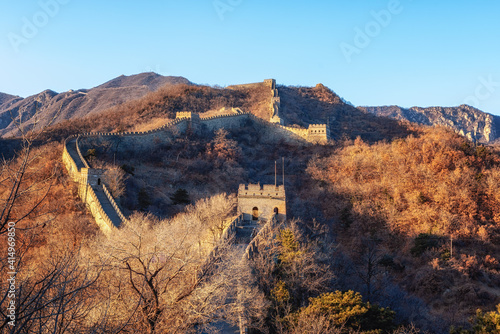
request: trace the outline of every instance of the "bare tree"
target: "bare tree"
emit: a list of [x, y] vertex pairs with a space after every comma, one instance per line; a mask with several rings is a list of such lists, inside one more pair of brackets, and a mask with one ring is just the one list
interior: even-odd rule
[[[49, 175], [43, 180], [35, 182], [29, 178], [37, 172], [30, 169], [34, 161], [39, 158], [39, 155], [33, 153], [33, 146], [46, 131], [48, 126], [54, 122], [60, 111], [53, 115], [51, 120], [42, 122], [47, 125], [40, 126], [42, 118], [35, 103], [35, 111], [31, 118], [32, 124], [27, 125], [23, 125], [23, 114], [18, 115], [13, 121], [17, 127], [20, 134], [21, 147], [11, 162], [4, 159], [0, 162], [0, 235], [5, 233], [7, 224], [10, 222], [18, 223], [35, 213], [40, 212], [40, 208], [50, 190], [53, 175]], [[29, 205], [25, 205], [28, 198], [30, 202]]]
[[28, 138], [24, 138], [22, 147], [15, 160], [9, 161], [3, 160], [0, 167], [0, 235], [6, 233], [8, 222], [18, 224], [29, 216], [39, 216], [44, 214], [43, 209], [44, 201], [50, 191], [53, 180], [53, 174], [49, 175], [41, 180], [34, 182], [33, 178], [39, 171], [30, 168], [34, 161], [41, 156], [33, 153], [33, 141]]
[[[18, 303], [16, 325], [10, 333], [42, 332], [63, 333], [74, 333], [78, 330], [87, 327], [89, 314], [93, 311], [94, 305], [93, 300], [97, 295], [96, 291], [92, 289], [100, 275], [100, 271], [94, 271], [89, 267], [83, 267], [79, 264], [78, 256], [70, 251], [65, 254], [61, 254], [44, 266], [39, 267], [37, 271], [42, 273], [23, 274], [19, 278]], [[5, 321], [1, 327], [10, 329]]]
[[[215, 321], [220, 310], [224, 307], [227, 293], [227, 282], [215, 274], [218, 270], [219, 257], [208, 257], [208, 252], [200, 252], [198, 248], [200, 233], [195, 232], [201, 225], [197, 220], [187, 219], [182, 215], [169, 221], [158, 222], [151, 216], [136, 214], [107, 240], [100, 240], [95, 247], [98, 252], [109, 256], [109, 271], [106, 275], [109, 279], [112, 298], [112, 303], [120, 313], [115, 317], [127, 317], [134, 320], [129, 324], [130, 328], [147, 333], [164, 333], [167, 329], [169, 333], [184, 333], [209, 324]], [[219, 245], [220, 254], [224, 254], [223, 245]], [[186, 214], [188, 218], [194, 216]]]
[[[93, 327], [89, 320], [94, 308], [92, 300], [96, 293], [94, 288], [101, 272], [99, 266], [95, 267], [86, 262], [82, 262], [79, 249], [66, 245], [56, 248], [42, 245], [40, 235], [44, 227], [56, 219], [55, 212], [49, 212], [47, 199], [57, 179], [62, 176], [57, 170], [57, 165], [51, 161], [44, 161], [45, 149], [40, 149], [35, 147], [40, 139], [57, 115], [53, 116], [52, 120], [40, 122], [42, 118], [36, 107], [29, 126], [21, 126], [23, 115], [15, 120], [20, 134], [21, 147], [13, 159], [0, 162], [0, 238], [9, 240], [9, 259], [6, 254], [7, 248], [1, 250], [2, 257], [0, 263], [0, 328], [3, 332], [18, 333], [77, 333]], [[15, 312], [7, 314], [7, 304], [15, 304]], [[8, 323], [15, 317], [15, 327]], [[56, 148], [49, 146], [48, 150]]]
[[353, 265], [354, 271], [364, 284], [366, 290], [364, 295], [369, 302], [373, 299], [373, 284], [379, 277], [383, 273], [383, 269], [380, 264], [382, 257], [382, 255], [378, 244], [380, 241], [374, 238], [361, 238], [358, 245], [356, 247]]
[[124, 195], [126, 190], [125, 186], [125, 182], [127, 178], [126, 172], [122, 169], [116, 166], [106, 169], [103, 175], [103, 179], [104, 183], [108, 186], [112, 194], [116, 199]]
[[236, 198], [233, 194], [228, 196], [226, 192], [206, 199], [202, 199], [196, 202], [195, 206], [188, 207], [188, 212], [194, 212], [197, 218], [201, 223], [204, 226], [211, 232], [214, 242], [220, 238], [224, 230], [231, 222], [229, 219], [233, 216], [236, 205]]

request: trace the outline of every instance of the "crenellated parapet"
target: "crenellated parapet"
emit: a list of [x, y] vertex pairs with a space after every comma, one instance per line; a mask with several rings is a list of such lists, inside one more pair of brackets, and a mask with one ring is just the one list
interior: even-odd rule
[[105, 184], [102, 185], [105, 194], [114, 209], [121, 220], [122, 222], [128, 220], [122, 212], [121, 209], [116, 202], [114, 198], [110, 192], [107, 188]]
[[78, 184], [78, 194], [82, 201], [87, 207], [93, 216], [100, 229], [107, 235], [112, 232], [114, 228], [119, 227], [121, 223], [127, 220], [116, 202], [103, 183], [102, 177], [105, 170], [91, 168], [80, 150], [79, 143], [81, 136], [71, 136], [65, 140], [63, 151], [63, 162], [72, 180]]
[[264, 82], [265, 85], [267, 86], [272, 90], [276, 89], [276, 80], [274, 79], [265, 79]]
[[84, 189], [85, 195], [82, 199], [89, 209], [97, 224], [101, 230], [105, 235], [109, 235], [117, 227], [103, 207], [102, 200], [98, 197], [97, 193], [92, 186], [86, 184]]
[[246, 185], [241, 183], [238, 190], [238, 196], [243, 198], [244, 197], [276, 197], [285, 198], [285, 190], [284, 185], [274, 186], [276, 185], [270, 185], [250, 184]]

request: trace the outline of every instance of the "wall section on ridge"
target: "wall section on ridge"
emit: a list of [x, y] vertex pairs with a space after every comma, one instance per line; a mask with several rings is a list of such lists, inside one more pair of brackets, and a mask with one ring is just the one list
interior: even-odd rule
[[[276, 140], [280, 137], [299, 142], [326, 142], [329, 138], [329, 129], [327, 125], [312, 125], [307, 129], [283, 126], [279, 117], [279, 109], [280, 103], [275, 79], [269, 79], [260, 83], [244, 85], [230, 86], [229, 89], [235, 89], [262, 86], [269, 88], [271, 97], [270, 104], [271, 108], [270, 113], [275, 119], [265, 120], [248, 112], [234, 113], [202, 118], [198, 115], [190, 112], [181, 112], [176, 119], [156, 129], [142, 132], [107, 133], [99, 132], [85, 133], [65, 139], [62, 160], [72, 180], [79, 184], [79, 195], [88, 206], [99, 226], [105, 231], [111, 231], [114, 225], [104, 211], [103, 206], [95, 192], [102, 190], [120, 219], [126, 219], [115, 200], [101, 188], [100, 181], [97, 185], [95, 181], [103, 172], [90, 167], [80, 149], [79, 139], [92, 140], [98, 143], [110, 142], [119, 146], [121, 150], [132, 150], [139, 151], [147, 149], [164, 142], [171, 142], [178, 136], [190, 130], [195, 131], [206, 129], [212, 131], [222, 128], [231, 129], [239, 128], [245, 125], [247, 121], [251, 120], [269, 129], [277, 135]], [[276, 206], [280, 212], [286, 212], [286, 207], [277, 202]]]

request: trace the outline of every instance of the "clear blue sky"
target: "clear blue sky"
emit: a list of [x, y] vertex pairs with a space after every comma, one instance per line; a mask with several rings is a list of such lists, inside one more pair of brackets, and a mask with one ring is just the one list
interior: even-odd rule
[[[500, 2], [491, 0], [445, 1], [415, 0], [320, 0], [316, 1], [220, 0], [80, 1], [74, 0], [0, 1], [0, 91], [25, 97], [49, 88], [59, 92], [71, 89], [91, 88], [122, 74], [128, 75], [151, 71], [166, 75], [184, 76], [193, 82], [224, 85], [258, 81], [268, 78], [276, 78], [278, 83], [290, 85], [314, 85], [321, 82], [355, 105], [452, 106], [466, 102], [490, 113], [500, 114]], [[382, 13], [378, 20], [373, 13]]]

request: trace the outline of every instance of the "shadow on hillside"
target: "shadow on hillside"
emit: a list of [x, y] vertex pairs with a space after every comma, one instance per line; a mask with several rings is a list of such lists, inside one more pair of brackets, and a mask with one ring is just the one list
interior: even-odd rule
[[397, 121], [384, 117], [378, 117], [358, 109], [343, 102], [341, 98], [330, 90], [321, 85], [312, 88], [306, 87], [291, 87], [279, 86], [279, 92], [281, 99], [281, 112], [288, 125], [297, 124], [307, 128], [307, 124], [324, 123], [329, 119], [332, 138], [336, 140], [344, 138], [353, 139], [359, 136], [364, 140], [371, 143], [383, 140], [390, 140], [407, 136], [414, 133], [405, 126]]
[[22, 139], [1, 139], [0, 137], [0, 159], [10, 160], [11, 159], [15, 157], [17, 151], [18, 152], [22, 147]]

